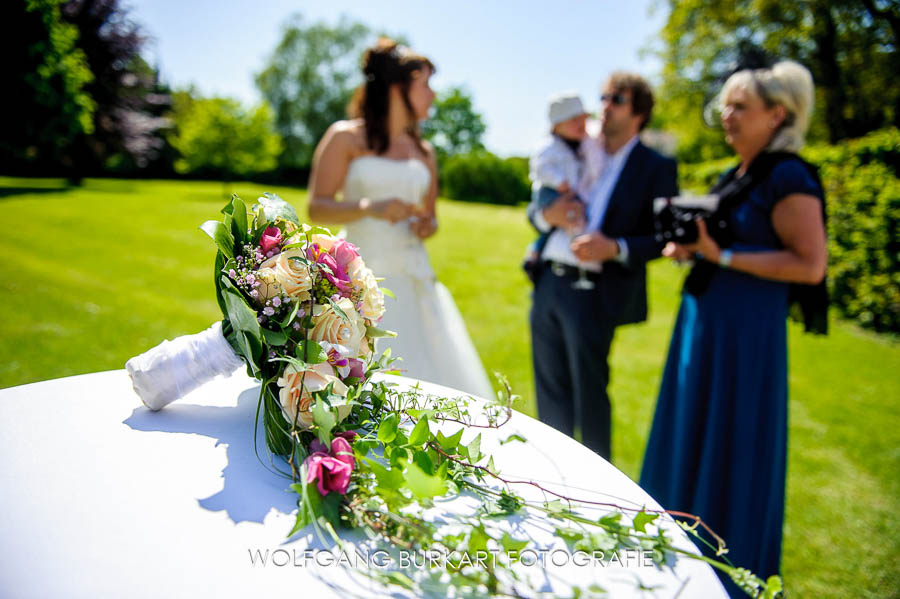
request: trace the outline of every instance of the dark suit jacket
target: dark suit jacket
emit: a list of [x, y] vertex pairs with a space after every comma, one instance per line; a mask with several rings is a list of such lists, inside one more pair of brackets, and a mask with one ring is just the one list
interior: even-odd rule
[[[618, 261], [605, 261], [598, 283], [603, 303], [597, 316], [607, 318], [615, 325], [643, 322], [647, 318], [646, 263], [660, 256], [662, 245], [654, 239], [654, 228], [652, 204], [655, 197], [671, 197], [678, 194], [676, 162], [638, 142], [633, 149], [611, 194], [600, 231], [609, 238], [623, 238], [628, 246], [628, 261], [624, 264]], [[533, 202], [528, 209], [529, 218], [532, 222], [537, 207]]]

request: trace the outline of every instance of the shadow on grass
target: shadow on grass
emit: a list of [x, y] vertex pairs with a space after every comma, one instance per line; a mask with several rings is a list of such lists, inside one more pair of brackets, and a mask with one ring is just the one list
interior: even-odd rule
[[47, 187], [8, 187], [0, 186], [0, 200], [7, 199], [16, 196], [25, 195], [48, 194], [58, 194], [67, 192], [74, 189], [68, 186], [63, 186], [55, 188]]

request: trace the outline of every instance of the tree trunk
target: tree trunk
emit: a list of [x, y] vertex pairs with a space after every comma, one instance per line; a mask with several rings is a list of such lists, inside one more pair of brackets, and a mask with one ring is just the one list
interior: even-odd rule
[[823, 90], [825, 98], [825, 117], [829, 132], [830, 143], [834, 143], [847, 137], [847, 123], [842, 111], [846, 103], [846, 94], [841, 83], [841, 75], [836, 54], [836, 40], [837, 34], [835, 22], [830, 8], [823, 6], [824, 10], [819, 14], [820, 27], [816, 29], [813, 38], [816, 44], [816, 49], [814, 55], [819, 65], [820, 75], [819, 84]]

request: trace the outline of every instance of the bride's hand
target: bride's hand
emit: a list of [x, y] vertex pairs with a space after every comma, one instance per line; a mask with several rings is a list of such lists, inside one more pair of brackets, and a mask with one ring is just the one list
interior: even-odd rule
[[420, 239], [425, 239], [435, 234], [437, 230], [437, 221], [436, 217], [428, 215], [417, 215], [410, 220], [410, 230]]
[[396, 223], [407, 219], [413, 215], [414, 208], [409, 204], [397, 198], [382, 200], [372, 202], [369, 211], [374, 217], [386, 220], [392, 223]]

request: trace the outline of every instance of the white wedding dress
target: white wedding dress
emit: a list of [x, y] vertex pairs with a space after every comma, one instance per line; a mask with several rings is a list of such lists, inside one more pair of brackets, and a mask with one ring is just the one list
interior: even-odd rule
[[[450, 293], [436, 278], [423, 243], [410, 230], [408, 222], [404, 221], [392, 224], [385, 220], [367, 217], [345, 225], [346, 238], [359, 247], [363, 259], [376, 276], [386, 279], [379, 284], [393, 291], [397, 299], [385, 298], [386, 311], [380, 327], [397, 332], [397, 337], [377, 339], [378, 352], [390, 346], [393, 356], [400, 356], [403, 360], [395, 364], [406, 376], [455, 388], [479, 397], [493, 397], [493, 392], [483, 366]], [[377, 156], [362, 156], [350, 162], [344, 185], [345, 200], [368, 198], [373, 201], [396, 198], [415, 205], [421, 204], [430, 184], [430, 170], [418, 159], [398, 160]]]

